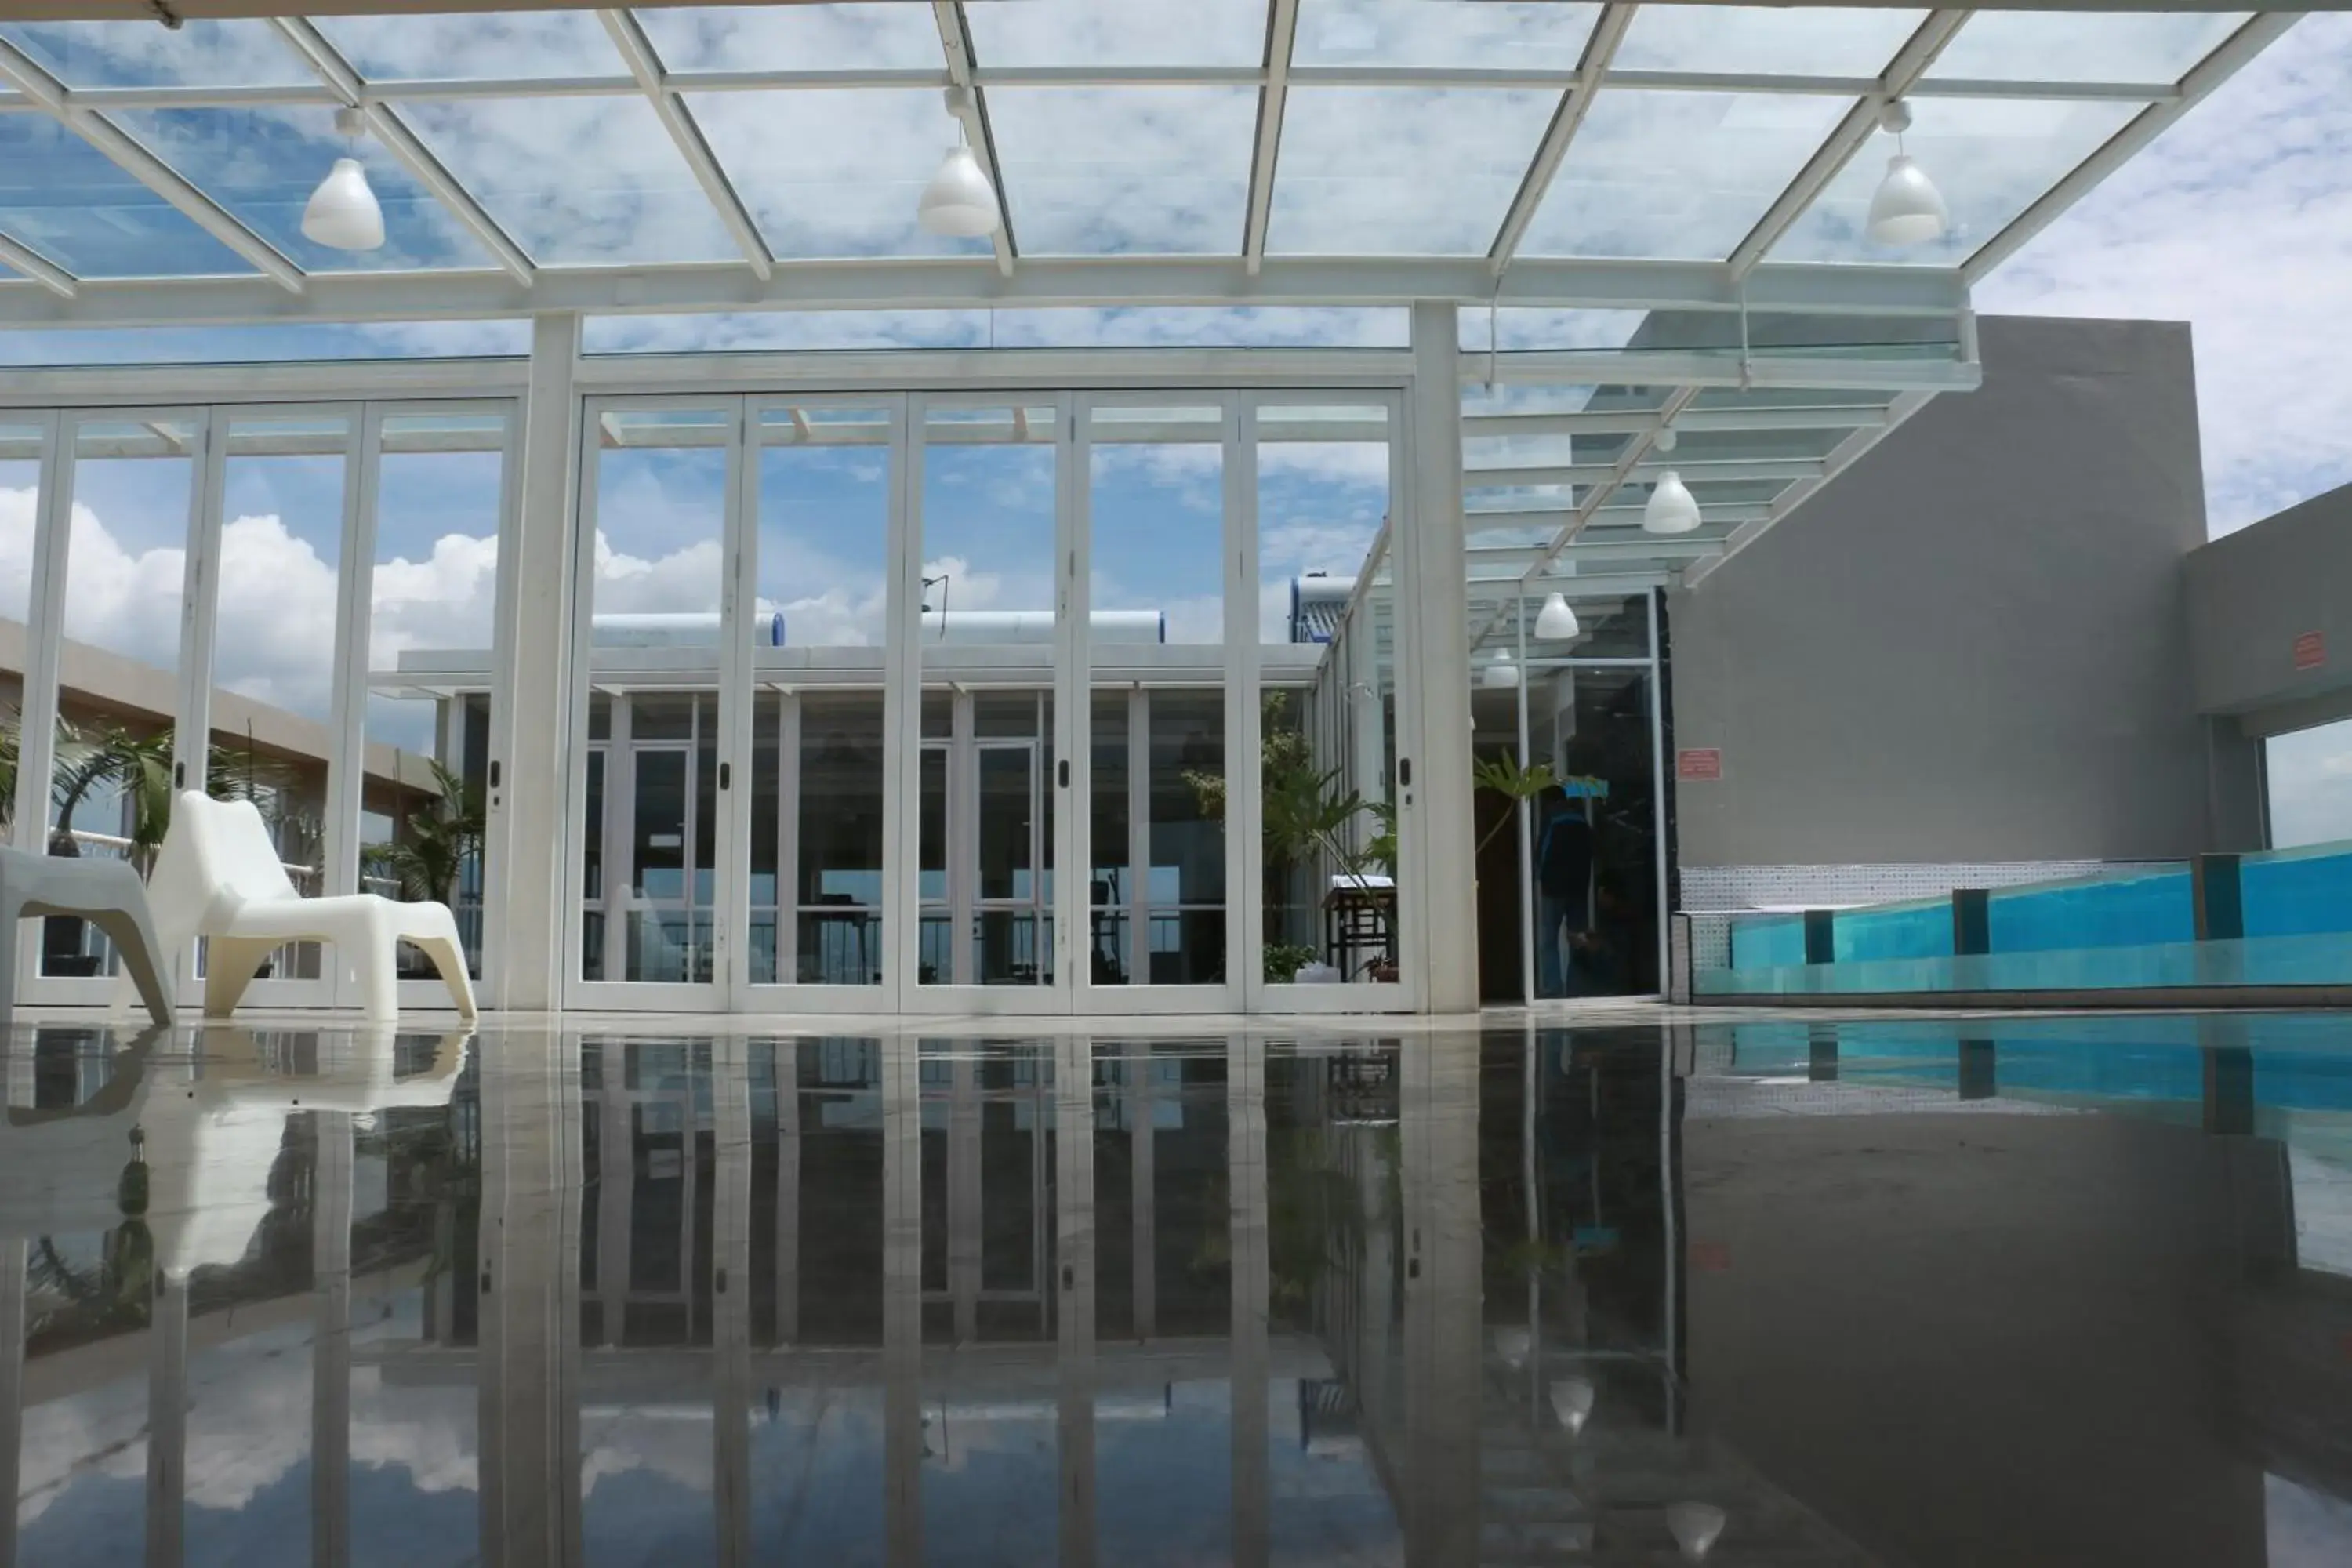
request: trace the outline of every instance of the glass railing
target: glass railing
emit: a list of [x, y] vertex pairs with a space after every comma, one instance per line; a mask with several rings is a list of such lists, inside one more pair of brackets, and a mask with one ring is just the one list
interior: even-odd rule
[[1933, 994], [2276, 988], [2352, 985], [2352, 841], [2298, 849], [2117, 867], [2105, 874], [1858, 908], [1735, 914], [1730, 918], [1729, 964], [1696, 972], [1692, 989], [1702, 996], [1851, 996]]

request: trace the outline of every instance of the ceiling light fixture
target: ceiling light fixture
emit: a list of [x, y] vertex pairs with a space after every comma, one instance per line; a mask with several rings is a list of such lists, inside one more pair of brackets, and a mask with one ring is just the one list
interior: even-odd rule
[[1903, 135], [1912, 125], [1912, 114], [1906, 103], [1897, 100], [1887, 102], [1879, 111], [1880, 129], [1895, 136], [1898, 146], [1871, 202], [1867, 223], [1867, 235], [1876, 244], [1899, 247], [1929, 244], [1945, 238], [1949, 227], [1948, 211], [1939, 192], [1920, 165], [1903, 151]]
[[1561, 593], [1553, 592], [1546, 599], [1535, 621], [1534, 632], [1538, 640], [1563, 641], [1577, 637], [1580, 633], [1580, 626], [1575, 613]]
[[[307, 201], [299, 230], [311, 242], [331, 248], [355, 252], [374, 250], [385, 242], [383, 214], [359, 159], [349, 155], [338, 159]], [[359, 109], [347, 107], [335, 111], [336, 131], [355, 142], [363, 130], [364, 121]]]
[[960, 131], [958, 143], [949, 149], [940, 168], [923, 190], [916, 214], [920, 226], [931, 234], [958, 238], [982, 238], [994, 234], [1003, 222], [996, 192], [962, 133], [972, 101], [968, 89], [949, 88], [944, 100]]
[[[1660, 534], [1680, 534], [1697, 530], [1703, 520], [1699, 506], [1675, 470], [1668, 468], [1654, 484], [1644, 508], [1643, 526], [1645, 531]], [[1653, 440], [1653, 450], [1663, 453], [1673, 451], [1676, 444], [1675, 433], [1670, 426], [1660, 430]]]
[[1684, 1500], [1669, 1504], [1665, 1510], [1665, 1521], [1684, 1557], [1692, 1563], [1704, 1560], [1723, 1532], [1727, 1523], [1727, 1516], [1722, 1508], [1701, 1501]]
[[1570, 1376], [1552, 1382], [1549, 1390], [1549, 1401], [1557, 1417], [1571, 1436], [1579, 1435], [1591, 1415], [1597, 1399], [1597, 1387], [1590, 1379], [1580, 1376]]
[[1481, 683], [1487, 689], [1514, 689], [1519, 684], [1519, 670], [1507, 650], [1502, 650], [1494, 660], [1484, 668]]

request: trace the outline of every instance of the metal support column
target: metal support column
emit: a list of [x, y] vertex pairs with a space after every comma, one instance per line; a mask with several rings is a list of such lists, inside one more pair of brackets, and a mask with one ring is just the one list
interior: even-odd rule
[[1062, 1036], [1055, 1045], [1055, 1089], [1058, 1373], [1059, 1560], [1065, 1568], [1092, 1568], [1097, 1560], [1096, 1369], [1096, 1268], [1094, 1145], [1092, 1117], [1093, 1043], [1089, 1036]]
[[1228, 1042], [1227, 1100], [1230, 1186], [1231, 1326], [1232, 1562], [1239, 1568], [1262, 1568], [1268, 1559], [1270, 1537], [1269, 1361], [1270, 1265], [1269, 1261], [1264, 1040], [1237, 1037]]
[[[1425, 955], [1423, 1005], [1430, 1013], [1474, 1012], [1479, 1005], [1469, 694], [1470, 690], [1457, 311], [1452, 303], [1420, 301], [1411, 310], [1414, 380], [1406, 408], [1408, 498], [1398, 512], [1403, 526], [1395, 535], [1401, 646], [1411, 653], [1411, 668], [1400, 670], [1412, 715], [1400, 736], [1400, 768], [1410, 756], [1411, 776], [1398, 780], [1408, 880], [1402, 891], [1407, 943]], [[1418, 935], [1412, 931], [1413, 908], [1419, 910]]]
[[[342, 1568], [350, 1560], [350, 1493], [352, 1394], [352, 1225], [353, 1216], [354, 1143], [352, 1119], [349, 1111], [314, 1111], [315, 1154], [311, 1203], [314, 1331], [312, 1352], [311, 1510], [312, 1562], [316, 1568]], [[379, 1048], [390, 1051], [389, 1038]]]
[[888, 1568], [918, 1568], [922, 1562], [921, 1469], [925, 1446], [920, 1392], [922, 1348], [921, 1254], [922, 1250], [921, 1142], [918, 1041], [909, 1036], [889, 1036], [882, 1041], [884, 1234], [884, 1504]]
[[747, 1568], [751, 1560], [750, 1517], [751, 1260], [751, 1140], [748, 1048], [742, 1037], [718, 1039], [712, 1050], [714, 1148], [712, 1319], [713, 1324], [714, 1510], [717, 1523], [718, 1560], [723, 1568]]
[[565, 858], [572, 844], [561, 781], [571, 777], [568, 736], [571, 617], [578, 550], [575, 501], [581, 457], [578, 401], [574, 383], [581, 341], [581, 317], [572, 312], [535, 317], [520, 454], [520, 505], [509, 513], [509, 538], [501, 542], [495, 679], [509, 700], [491, 741], [486, 830], [490, 884], [486, 889], [485, 924], [502, 932], [493, 994], [503, 1010], [547, 1011], [561, 1004]]

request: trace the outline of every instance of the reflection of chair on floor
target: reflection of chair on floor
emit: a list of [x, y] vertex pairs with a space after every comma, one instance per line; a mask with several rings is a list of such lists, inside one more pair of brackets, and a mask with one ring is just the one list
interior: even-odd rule
[[157, 1025], [169, 1025], [173, 1019], [163, 956], [169, 951], [159, 942], [150, 918], [145, 889], [132, 867], [125, 861], [46, 857], [0, 847], [0, 1016], [15, 1004], [18, 920], [47, 916], [79, 917], [97, 925], [112, 942], [132, 983]]
[[[96, 1098], [70, 1110], [0, 1113], [0, 1237], [100, 1234], [135, 1217], [146, 1225], [157, 1269], [177, 1281], [199, 1267], [238, 1263], [272, 1205], [269, 1175], [284, 1150], [289, 1118], [308, 1111], [372, 1112], [392, 1108], [446, 1106], [465, 1060], [465, 1032], [438, 1037], [436, 1058], [425, 1070], [401, 1078], [395, 1035], [387, 1027], [366, 1026], [300, 1034], [317, 1048], [278, 1055], [304, 1061], [302, 1070], [283, 1069], [253, 1034], [240, 1029], [206, 1029], [197, 1047], [200, 1062], [160, 1066], [150, 1059], [160, 1028], [139, 1037]], [[141, 1167], [138, 1184], [125, 1179], [133, 1165]]]
[[168, 952], [180, 955], [197, 935], [207, 939], [205, 1011], [219, 1017], [232, 1012], [257, 972], [273, 952], [290, 942], [315, 941], [334, 944], [338, 964], [358, 973], [366, 1016], [383, 1020], [397, 1015], [397, 945], [404, 941], [425, 953], [437, 970], [462, 1015], [471, 1019], [477, 1010], [455, 917], [444, 904], [399, 902], [371, 894], [305, 899], [293, 887], [257, 807], [247, 800], [219, 801], [192, 790], [180, 794], [148, 889]]

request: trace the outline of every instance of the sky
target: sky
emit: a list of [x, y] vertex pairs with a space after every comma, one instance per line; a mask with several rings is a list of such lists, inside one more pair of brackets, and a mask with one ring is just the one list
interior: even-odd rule
[[[2317, 14], [2297, 26], [1977, 288], [1980, 311], [2182, 319], [2194, 328], [2210, 529], [2220, 534], [2352, 479], [2352, 15]], [[1245, 89], [1000, 89], [990, 96], [1016, 231], [1033, 252], [1221, 249], [1240, 223], [1253, 115]], [[1551, 94], [1301, 87], [1293, 92], [1268, 237], [1271, 250], [1481, 247], [1515, 183], [1497, 174], [1549, 116]], [[520, 103], [456, 100], [410, 105], [415, 130], [532, 254], [552, 262], [728, 259], [735, 247], [647, 110], [626, 98]], [[1528, 232], [1527, 254], [1718, 254], [1803, 158], [1839, 101], [1696, 92], [1602, 94]], [[972, 250], [915, 228], [912, 198], [950, 131], [928, 90], [693, 95], [706, 133], [777, 255], [830, 257]], [[321, 109], [139, 110], [124, 122], [304, 267], [481, 265], [481, 244], [373, 140], [341, 148]], [[1397, 311], [954, 311], [611, 318], [590, 323], [592, 350], [1202, 342], [1394, 342]], [[255, 602], [225, 607], [224, 685], [323, 718], [336, 513], [317, 476], [256, 461], [233, 485], [225, 542]], [[0, 223], [91, 273], [223, 267], [218, 246], [44, 115], [0, 114]], [[418, 460], [379, 541], [374, 653], [484, 643], [496, 574], [487, 482]], [[1123, 5], [1034, 0], [973, 14], [978, 55], [997, 65], [1253, 63], [1262, 37], [1263, 0]], [[2120, 110], [1919, 99], [1911, 141], [1952, 202], [1958, 254], [2120, 122]], [[1305, 64], [1573, 62], [1595, 8], [1567, 5], [1443, 7], [1393, 0], [1305, 0], [1297, 54]], [[937, 64], [937, 37], [920, 6], [648, 12], [646, 30], [671, 68]], [[1653, 6], [1638, 14], [1616, 62], [1626, 68], [1869, 70], [1910, 26], [1909, 13], [1747, 13]], [[371, 78], [614, 70], [617, 56], [592, 17], [572, 14], [501, 19], [328, 19], [322, 30]], [[702, 607], [719, 548], [692, 465], [651, 462], [634, 474], [598, 544], [598, 603], [615, 610]], [[8, 36], [69, 82], [301, 81], [303, 68], [258, 24], [197, 24], [184, 30], [17, 28]], [[95, 500], [75, 511], [75, 605], [83, 628], [169, 658], [169, 595], [184, 560], [165, 500], [138, 517]], [[2143, 19], [2128, 35], [1988, 16], [1965, 27], [1934, 69], [1945, 75], [2049, 74], [2052, 58], [2116, 79], [2167, 76], [2211, 43], [2212, 18]], [[880, 559], [873, 536], [762, 521], [761, 605], [785, 611], [797, 640], [868, 641], [878, 626]], [[1105, 539], [1095, 572], [1103, 604], [1168, 606], [1178, 641], [1205, 625], [1215, 581], [1168, 542], [1191, 503], [1176, 475], [1133, 469], [1134, 540]], [[2352, 837], [2352, 727], [2298, 735], [2271, 751], [2276, 839]], [[235, 357], [520, 351], [520, 322], [240, 330]], [[388, 246], [356, 261], [301, 238], [299, 208], [325, 150], [361, 156], [387, 205]], [[967, 608], [1035, 599], [1040, 550], [978, 563], [990, 524], [940, 518], [925, 541], [926, 575], [945, 572]], [[224, 333], [0, 333], [0, 355], [53, 361], [221, 357]], [[1851, 258], [1875, 161], [1859, 157], [1774, 258]], [[1367, 537], [1364, 497], [1336, 492], [1290, 521], [1300, 570]], [[0, 612], [19, 600], [29, 566], [29, 496], [0, 463]], [[371, 732], [415, 744], [426, 716], [377, 700]], [[1633, 319], [1584, 311], [1548, 330], [1618, 342]], [[822, 487], [829, 503], [857, 489], [845, 468]], [[688, 546], [656, 550], [663, 527], [683, 521]]]

